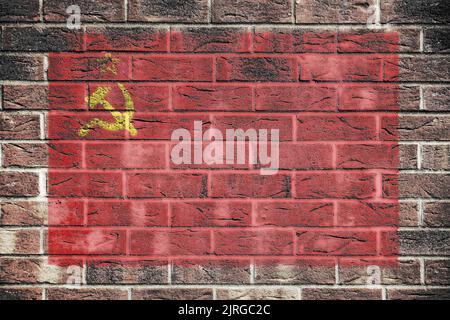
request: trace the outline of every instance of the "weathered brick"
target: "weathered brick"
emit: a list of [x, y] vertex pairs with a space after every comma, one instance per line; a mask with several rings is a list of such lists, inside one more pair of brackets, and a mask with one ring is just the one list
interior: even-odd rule
[[14, 2], [8, 1], [2, 1], [0, 4], [0, 22], [34, 22], [39, 20], [39, 13], [40, 9], [39, 0], [19, 0]]
[[441, 53], [446, 52], [450, 52], [450, 28], [426, 28], [424, 32], [424, 48], [425, 52], [437, 52]]
[[81, 32], [68, 29], [69, 28], [47, 27], [4, 27], [2, 35], [3, 43], [3, 50], [20, 51], [37, 51], [41, 52], [56, 51], [79, 51], [83, 50], [83, 36]]
[[[118, 0], [113, 0], [106, 2], [101, 2], [94, 0], [80, 0], [76, 3], [80, 8], [82, 22], [119, 22], [124, 20], [124, 1]], [[67, 8], [74, 3], [70, 0], [45, 0], [43, 9], [45, 21], [56, 22], [66, 21], [70, 14], [66, 13]]]
[[37, 196], [39, 193], [39, 178], [36, 173], [12, 172], [0, 172], [0, 196], [9, 197], [16, 197]]
[[302, 290], [302, 299], [305, 300], [382, 300], [382, 294], [381, 289], [369, 289], [363, 288], [359, 289], [341, 288], [306, 288]]
[[407, 289], [396, 289], [388, 289], [387, 294], [387, 298], [390, 300], [449, 300], [450, 298], [449, 290], [446, 288], [429, 288]]
[[149, 22], [169, 22], [180, 23], [184, 22], [193, 23], [206, 23], [208, 20], [208, 0], [173, 0], [169, 1], [163, 0], [130, 0], [128, 3], [128, 21]]
[[402, 144], [398, 146], [399, 148], [399, 169], [417, 169], [418, 165], [418, 158], [417, 145], [413, 144]]
[[219, 57], [217, 60], [217, 81], [244, 81], [283, 82], [290, 82], [295, 81], [296, 77], [295, 70], [295, 66], [296, 62], [294, 58], [286, 57]]
[[325, 52], [332, 53], [336, 52], [336, 30], [320, 30], [308, 28], [284, 28], [280, 27], [276, 28], [256, 27], [255, 32], [253, 47], [254, 52], [292, 53], [302, 53]]
[[321, 24], [322, 23], [366, 23], [373, 12], [370, 8], [372, 6], [377, 2], [374, 0], [369, 0], [365, 1], [353, 0], [343, 2], [338, 0], [297, 0], [296, 5], [296, 23], [306, 23], [310, 24], [315, 23]]
[[[401, 141], [446, 141], [450, 140], [450, 117], [445, 115], [432, 116], [410, 115], [401, 115], [399, 119], [398, 133]], [[387, 128], [382, 121], [382, 129]], [[395, 131], [390, 130], [395, 134]]]
[[447, 13], [450, 9], [450, 5], [448, 1], [444, 0], [387, 0], [381, 2], [381, 23], [405, 23], [410, 24], [415, 23], [419, 24], [426, 23], [446, 23], [450, 22], [450, 18]]
[[406, 202], [401, 202], [399, 203], [400, 207], [399, 216], [399, 226], [404, 227], [414, 227], [418, 226], [419, 220], [419, 210], [417, 202], [413, 201], [408, 201]]
[[450, 260], [446, 259], [444, 260], [425, 260], [425, 284], [430, 285], [450, 285]]
[[[414, 198], [414, 197], [433, 198], [448, 198], [450, 193], [450, 174], [430, 174], [420, 173], [416, 174], [412, 173], [402, 173], [398, 178], [390, 181], [385, 180], [383, 187], [384, 193], [389, 197]], [[397, 192], [395, 189], [390, 190], [391, 187], [398, 182], [399, 187]]]
[[47, 109], [49, 104], [48, 97], [48, 93], [49, 89], [47, 85], [3, 85], [3, 108], [7, 110], [14, 110]]
[[53, 288], [51, 287], [46, 289], [46, 294], [47, 300], [128, 300], [128, 293], [126, 289], [99, 288], [91, 288], [87, 289], [81, 288]]
[[45, 224], [46, 220], [47, 212], [47, 206], [45, 202], [25, 201], [0, 201], [0, 210], [2, 213], [0, 217], [0, 225], [7, 226], [30, 226], [41, 225]]
[[5, 140], [26, 139], [40, 139], [40, 124], [39, 115], [30, 115], [11, 113], [2, 113], [0, 116], [0, 137]]
[[89, 51], [102, 51], [106, 50], [111, 51], [137, 51], [160, 52], [168, 52], [168, 44], [167, 40], [169, 36], [169, 32], [165, 29], [161, 28], [141, 27], [127, 27], [123, 28], [119, 27], [88, 27], [86, 30], [86, 49]]
[[298, 291], [294, 288], [253, 288], [245, 289], [247, 288], [237, 289], [239, 288], [233, 289], [221, 288], [217, 290], [216, 296], [218, 300], [298, 300]]
[[167, 284], [168, 270], [167, 264], [163, 264], [162, 260], [155, 261], [153, 260], [128, 260], [113, 259], [109, 260], [96, 260], [88, 261], [87, 265], [86, 278], [87, 284], [153, 284]]
[[40, 288], [31, 288], [9, 287], [3, 287], [1, 288], [0, 289], [0, 300], [41, 300], [42, 298], [42, 289]]
[[84, 225], [84, 205], [83, 200], [61, 199], [48, 199], [48, 224], [51, 226], [80, 226]]
[[135, 300], [213, 300], [213, 290], [210, 288], [191, 288], [187, 289], [171, 288], [164, 288], [162, 289], [132, 289], [132, 299]]
[[40, 234], [39, 230], [24, 229], [20, 230], [14, 229], [0, 229], [0, 254], [39, 254], [40, 250]]
[[424, 224], [429, 227], [450, 227], [450, 202], [426, 202], [424, 205]]
[[404, 56], [387, 59], [384, 66], [384, 81], [390, 81], [417, 82], [441, 82], [450, 81], [450, 57], [446, 56], [417, 55], [415, 56]]
[[[347, 285], [365, 285], [370, 284], [374, 285], [378, 284], [385, 285], [420, 285], [420, 265], [418, 260], [411, 260], [387, 261], [371, 259], [361, 260], [354, 260], [350, 258], [341, 259], [342, 263], [339, 267], [339, 278], [340, 284]], [[374, 278], [374, 272], [371, 266], [377, 266], [380, 271], [380, 278]]]
[[318, 260], [310, 259], [276, 258], [271, 259], [257, 259], [255, 262], [255, 283], [260, 284], [309, 284], [335, 284], [335, 263], [333, 259], [322, 259]]
[[441, 86], [427, 86], [423, 87], [423, 92], [424, 106], [426, 110], [433, 111], [446, 111], [450, 110], [450, 86]]
[[251, 44], [251, 34], [249, 29], [233, 27], [196, 27], [180, 28], [181, 27], [172, 29], [171, 34], [171, 52], [249, 52]]
[[204, 259], [202, 260], [174, 260], [172, 267], [172, 283], [181, 284], [250, 284], [250, 260], [214, 260]]
[[35, 56], [13, 55], [0, 55], [0, 64], [2, 67], [0, 70], [0, 80], [44, 80], [44, 64], [42, 56]]
[[293, 21], [292, 10], [292, 2], [288, 0], [275, 0], [271, 1], [265, 0], [215, 0], [212, 4], [212, 22], [231, 23], [236, 23], [240, 22], [247, 23], [256, 23], [260, 22], [273, 23], [290, 23]]
[[450, 145], [424, 145], [422, 151], [422, 168], [432, 170], [450, 170]]
[[291, 184], [290, 176], [278, 174], [274, 176], [267, 176], [256, 174], [248, 174], [218, 173], [211, 176], [211, 193], [209, 196], [216, 198], [286, 198], [290, 196]]
[[398, 238], [400, 242], [400, 253], [406, 255], [425, 255], [429, 256], [436, 255], [448, 255], [450, 251], [450, 241], [447, 231], [431, 230], [416, 230], [412, 231], [398, 231]]
[[46, 167], [48, 162], [47, 146], [46, 144], [28, 143], [11, 143], [7, 144], [2, 144], [3, 160], [3, 166], [8, 167]]

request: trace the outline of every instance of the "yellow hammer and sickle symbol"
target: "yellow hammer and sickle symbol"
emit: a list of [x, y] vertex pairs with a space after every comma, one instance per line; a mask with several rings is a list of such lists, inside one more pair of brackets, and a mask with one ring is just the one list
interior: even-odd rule
[[125, 103], [125, 111], [117, 111], [106, 98], [107, 94], [113, 89], [110, 87], [106, 87], [100, 86], [86, 99], [90, 108], [94, 108], [95, 106], [100, 105], [106, 110], [110, 112], [116, 122], [108, 122], [98, 118], [94, 118], [84, 125], [82, 127], [79, 131], [79, 135], [83, 137], [87, 136], [91, 130], [97, 127], [111, 131], [115, 131], [124, 130], [129, 132], [133, 136], [137, 136], [137, 131], [133, 124], [133, 118], [135, 110], [134, 103], [131, 96], [122, 83], [117, 83], [123, 95]]

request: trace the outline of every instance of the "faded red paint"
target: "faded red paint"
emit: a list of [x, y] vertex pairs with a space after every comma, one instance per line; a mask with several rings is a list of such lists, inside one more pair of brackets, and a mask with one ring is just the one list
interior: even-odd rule
[[[115, 72], [103, 69], [104, 53], [56, 53], [49, 56], [49, 97], [51, 110], [48, 117], [49, 155], [49, 213], [48, 252], [53, 263], [111, 261], [142, 265], [173, 263], [185, 265], [219, 263], [230, 265], [243, 262], [286, 264], [296, 263], [327, 266], [335, 264], [393, 264], [398, 250], [396, 231], [399, 225], [398, 174], [398, 86], [390, 81], [396, 79], [396, 69], [398, 36], [394, 33], [355, 35], [359, 43], [376, 39], [378, 44], [371, 54], [351, 54], [360, 50], [350, 37], [339, 38], [335, 35], [302, 34], [303, 46], [287, 34], [240, 34], [231, 53], [195, 53], [189, 52], [189, 40], [177, 31], [173, 35], [159, 34], [151, 38], [151, 46], [147, 46], [144, 35], [129, 39], [110, 39], [108, 35], [88, 35], [87, 50], [136, 51], [132, 53], [111, 53], [112, 59], [117, 59]], [[174, 165], [169, 158], [172, 130], [185, 128], [192, 132], [194, 120], [202, 121], [204, 128], [280, 129], [280, 170], [275, 176], [260, 176], [259, 165]], [[96, 105], [91, 111], [85, 98], [101, 86], [112, 87], [107, 99], [118, 110], [125, 110], [125, 100], [116, 82], [122, 83], [133, 98], [135, 106], [134, 123], [139, 135], [133, 136], [125, 130], [112, 131], [96, 128], [85, 137], [79, 135], [80, 128], [94, 117], [114, 123], [111, 113]]]

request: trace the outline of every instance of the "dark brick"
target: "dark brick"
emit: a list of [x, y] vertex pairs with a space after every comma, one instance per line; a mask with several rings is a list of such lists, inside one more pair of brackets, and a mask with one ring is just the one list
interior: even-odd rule
[[39, 139], [40, 135], [40, 124], [38, 115], [30, 115], [7, 113], [2, 113], [0, 116], [0, 138], [5, 140], [14, 139]]
[[215, 0], [212, 4], [212, 22], [237, 23], [237, 22], [250, 23], [256, 23], [260, 22], [271, 23], [290, 23], [293, 21], [292, 12], [292, 1], [288, 0]]
[[[427, 28], [424, 32], [424, 48], [425, 52], [450, 52], [450, 28]], [[450, 10], [450, 5], [449, 8]]]
[[0, 22], [18, 22], [39, 21], [39, 14], [40, 0], [20, 0], [14, 1], [2, 0], [0, 3]]
[[123, 289], [95, 288], [90, 289], [60, 288], [47, 288], [46, 290], [47, 300], [127, 300], [128, 296], [127, 290]]
[[409, 202], [401, 202], [400, 204], [399, 221], [399, 226], [404, 227], [412, 227], [417, 226], [419, 221], [418, 212], [418, 204], [415, 202], [411, 202], [407, 201]]
[[0, 300], [41, 300], [42, 298], [42, 289], [38, 288], [18, 288], [20, 287], [13, 288], [4, 287], [0, 288]]
[[39, 56], [24, 56], [2, 55], [0, 58], [0, 66], [2, 66], [0, 69], [0, 80], [43, 80], [44, 76], [43, 57]]
[[383, 186], [387, 196], [390, 196], [404, 198], [413, 198], [417, 197], [430, 198], [448, 198], [450, 194], [450, 174], [445, 174], [405, 173], [401, 173], [398, 179], [399, 188], [397, 193], [395, 188], [390, 193], [388, 185]]
[[153, 22], [171, 22], [206, 23], [208, 20], [208, 0], [128, 0], [128, 21]]
[[419, 24], [426, 23], [450, 23], [450, 15], [447, 13], [450, 12], [450, 2], [446, 0], [386, 0], [381, 2], [381, 21], [385, 23], [404, 23], [411, 24], [415, 23]]
[[92, 261], [87, 264], [87, 271], [86, 280], [88, 284], [166, 284], [168, 269], [167, 264], [163, 264], [162, 261], [141, 260], [137, 261], [130, 261], [111, 260], [107, 261]]
[[401, 141], [450, 141], [450, 117], [445, 115], [439, 116], [404, 115], [401, 115], [399, 121], [398, 133]]
[[425, 260], [425, 285], [450, 285], [450, 260], [447, 259], [443, 260]]
[[3, 85], [3, 108], [9, 110], [27, 110], [34, 109], [38, 110], [47, 109], [49, 104], [48, 99], [48, 85], [45, 84], [41, 85]]
[[369, 289], [361, 288], [363, 289], [331, 288], [306, 288], [302, 290], [302, 300], [381, 300], [381, 289]]
[[0, 172], [0, 196], [37, 196], [39, 193], [39, 184], [38, 175], [34, 173], [7, 172], [6, 172]]
[[437, 255], [450, 255], [450, 239], [448, 231], [431, 230], [416, 230], [414, 231], [398, 231], [398, 236], [400, 244], [400, 253], [406, 255], [424, 255], [428, 256]]
[[189, 289], [168, 288], [166, 289], [132, 289], [132, 299], [135, 300], [212, 300], [213, 296], [212, 289], [201, 289], [203, 288]]
[[46, 144], [26, 143], [12, 143], [10, 144], [3, 144], [2, 148], [3, 156], [3, 166], [8, 167], [46, 167], [48, 162], [47, 146]]
[[26, 226], [43, 225], [45, 222], [47, 214], [47, 204], [43, 202], [19, 201], [6, 201], [4, 202], [0, 202], [0, 209], [1, 213], [0, 220], [0, 225], [6, 226], [10, 225], [19, 226], [17, 225]]
[[450, 202], [427, 202], [424, 206], [424, 224], [429, 227], [450, 227]]
[[391, 265], [388, 263], [384, 265], [376, 260], [371, 261], [370, 259], [364, 260], [363, 261], [347, 259], [342, 259], [343, 263], [339, 268], [339, 278], [340, 284], [349, 285], [365, 285], [372, 279], [368, 278], [372, 275], [367, 267], [372, 266], [377, 266], [380, 268], [381, 282], [375, 284], [390, 285], [416, 285], [420, 284], [420, 265], [418, 260], [401, 260], [396, 263], [395, 262]]
[[217, 299], [220, 300], [294, 300], [298, 299], [298, 294], [297, 289], [293, 288], [243, 288], [241, 289], [217, 289]]
[[411, 144], [405, 145], [407, 144], [401, 144], [403, 145], [399, 145], [399, 168], [407, 170], [408, 169], [417, 169], [417, 145]]
[[331, 23], [366, 23], [369, 17], [372, 13], [370, 7], [376, 3], [376, 0], [349, 0], [345, 1], [335, 0], [297, 0], [296, 9], [296, 23], [305, 23], [309, 24], [316, 23], [320, 24]]
[[45, 21], [57, 22], [66, 21], [69, 15], [66, 11], [69, 6], [75, 4], [80, 7], [81, 15], [81, 22], [116, 22], [124, 20], [124, 1], [120, 0], [101, 1], [95, 0], [78, 0], [75, 2], [71, 0], [45, 0], [43, 9], [44, 11], [44, 17]]
[[200, 261], [196, 260], [179, 260], [174, 262], [172, 268], [172, 283], [183, 284], [250, 284], [250, 262], [246, 261], [218, 260], [219, 261], [209, 260]]
[[54, 51], [81, 51], [83, 48], [82, 32], [71, 30], [67, 28], [49, 27], [4, 27], [2, 36], [3, 44], [3, 50], [20, 51], [39, 51], [43, 52]]
[[447, 288], [440, 289], [434, 288], [420, 288], [416, 289], [388, 289], [387, 294], [387, 298], [390, 300], [450, 300], [450, 290]]
[[426, 110], [433, 111], [450, 111], [450, 86], [425, 86], [423, 89], [424, 106]]
[[189, 28], [176, 28], [171, 31], [171, 52], [249, 52], [251, 44], [250, 29], [231, 27], [194, 27]]
[[417, 56], [402, 56], [399, 58], [388, 59], [385, 63], [384, 70], [384, 79], [388, 81], [421, 82], [427, 81], [430, 82], [435, 82], [450, 81], [450, 57], [446, 56], [428, 56], [421, 55]]
[[424, 145], [422, 151], [422, 168], [432, 170], [450, 170], [450, 145]]

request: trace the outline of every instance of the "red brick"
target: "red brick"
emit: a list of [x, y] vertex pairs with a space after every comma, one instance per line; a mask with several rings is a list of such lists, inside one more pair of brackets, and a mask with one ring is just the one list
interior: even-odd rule
[[209, 253], [210, 249], [210, 239], [211, 241], [210, 231], [206, 230], [176, 229], [172, 229], [170, 230], [146, 230], [132, 231], [130, 242], [130, 246], [131, 254], [138, 255], [160, 255], [164, 256], [169, 255], [174, 255], [178, 256], [185, 255], [204, 255]]
[[183, 85], [183, 86], [174, 86], [172, 101], [173, 109], [179, 111], [183, 110], [194, 111], [252, 111], [252, 89], [248, 86], [224, 85]]
[[117, 200], [113, 201], [89, 201], [87, 205], [87, 224], [90, 226], [135, 226], [139, 227], [156, 226], [167, 226], [168, 222], [168, 211], [167, 204], [155, 202], [134, 201]]
[[49, 62], [48, 77], [51, 80], [129, 80], [129, 64], [130, 56], [115, 54], [111, 57], [98, 53], [85, 54], [51, 53], [48, 58]]
[[108, 229], [109, 230], [103, 230], [99, 228], [94, 229], [74, 228], [66, 228], [62, 229], [52, 228], [48, 232], [48, 246], [49, 254], [77, 254], [81, 255], [92, 254], [102, 254], [109, 255], [124, 254], [126, 247], [126, 240], [125, 231]]
[[156, 169], [165, 167], [166, 157], [165, 151], [166, 146], [162, 144], [135, 142], [121, 142], [119, 143], [87, 143], [85, 146], [85, 159], [87, 168], [98, 169]]
[[[279, 146], [279, 168], [289, 170], [293, 169], [304, 170], [313, 169], [311, 170], [320, 169], [331, 169], [333, 166], [333, 149], [331, 145], [323, 144], [308, 144], [286, 143], [281, 143]], [[259, 143], [258, 146], [264, 145], [263, 143]], [[270, 153], [270, 143], [268, 147]]]
[[200, 198], [206, 196], [206, 175], [199, 174], [169, 173], [129, 173], [127, 176], [127, 196], [135, 198]]
[[[338, 35], [338, 52], [362, 52], [366, 53], [371, 52], [379, 53], [384, 52], [399, 52], [400, 46], [399, 42], [400, 40], [400, 34], [397, 32], [392, 32], [365, 30], [346, 30], [344, 31], [340, 31]], [[417, 39], [419, 38], [418, 32], [416, 33]]]
[[257, 202], [255, 205], [255, 226], [295, 226], [299, 227], [306, 226], [332, 226], [334, 214], [333, 203], [329, 202], [320, 202], [278, 201], [272, 202]]
[[349, 202], [339, 202], [337, 206], [337, 225], [345, 227], [358, 227], [375, 226], [386, 227], [391, 226], [396, 228], [399, 224], [399, 213], [400, 209], [398, 203], [367, 202], [357, 201], [353, 201]]
[[353, 231], [341, 230], [319, 231], [305, 231], [297, 231], [297, 253], [304, 255], [372, 255], [376, 254], [376, 233], [367, 231]]
[[368, 115], [351, 115], [347, 114], [337, 115], [327, 115], [301, 115], [297, 116], [297, 140], [302, 141], [310, 141], [315, 140], [322, 141], [326, 140], [337, 141], [342, 140], [346, 141], [371, 140], [375, 140], [377, 137], [376, 126], [376, 121], [375, 117]]
[[211, 197], [218, 198], [285, 198], [290, 197], [291, 183], [290, 175], [285, 175], [279, 174], [270, 176], [266, 176], [257, 174], [217, 173], [213, 173], [211, 177]]
[[266, 229], [256, 230], [250, 230], [221, 230], [215, 231], [214, 236], [215, 241], [214, 244], [214, 253], [218, 255], [292, 255], [293, 249], [293, 233], [289, 230], [270, 230]]
[[49, 109], [54, 110], [68, 110], [72, 109], [81, 110], [86, 110], [87, 104], [86, 100], [87, 96], [87, 89], [85, 84], [81, 84], [75, 83], [71, 84], [63, 83], [50, 83], [48, 89], [48, 93]]
[[213, 81], [213, 58], [210, 56], [197, 56], [175, 55], [146, 56], [142, 55], [135, 55], [132, 59], [132, 79], [135, 80], [158, 81]]
[[371, 55], [321, 55], [305, 54], [300, 56], [298, 61], [299, 65], [299, 80], [304, 81], [381, 81], [381, 72], [382, 60], [379, 56]]
[[54, 171], [49, 174], [48, 180], [49, 196], [76, 197], [118, 197], [122, 195], [122, 175], [118, 173], [79, 172], [68, 172]]
[[49, 199], [48, 204], [48, 224], [51, 226], [61, 226], [59, 225], [68, 226], [80, 226], [84, 224], [84, 204], [82, 200], [75, 200], [53, 199]]
[[276, 82], [291, 82], [296, 80], [295, 67], [296, 62], [294, 58], [273, 56], [260, 57], [258, 56], [250, 56], [236, 57], [233, 56], [229, 57], [217, 57], [217, 81], [253, 81]]
[[181, 202], [175, 202], [171, 204], [171, 226], [180, 227], [182, 226], [187, 227], [236, 227], [249, 226], [251, 223], [251, 204], [243, 201], [204, 201], [188, 202], [185, 201]]
[[329, 198], [339, 198], [344, 199], [348, 198], [363, 199], [371, 198], [375, 196], [375, 175], [367, 173], [339, 172], [335, 173], [319, 172], [321, 173], [297, 173], [295, 177], [295, 186], [296, 192], [295, 196], [298, 198], [310, 199]]
[[52, 142], [48, 144], [48, 164], [49, 168], [55, 169], [60, 168], [81, 168], [82, 162], [82, 147], [81, 143], [71, 142]]
[[338, 168], [347, 169], [370, 169], [374, 168], [387, 169], [397, 169], [399, 165], [399, 148], [398, 144], [343, 144], [341, 145], [337, 145], [337, 158], [336, 160]]
[[272, 85], [270, 86], [257, 86], [255, 98], [256, 98], [256, 110], [279, 111], [327, 111], [336, 110], [337, 106], [337, 92], [336, 88], [332, 86], [312, 85]]

